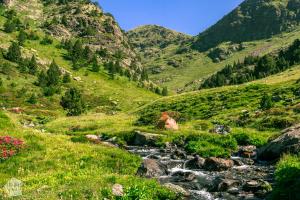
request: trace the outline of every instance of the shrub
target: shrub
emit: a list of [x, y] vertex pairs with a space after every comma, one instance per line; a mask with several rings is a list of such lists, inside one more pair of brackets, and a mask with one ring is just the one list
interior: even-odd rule
[[277, 183], [275, 188], [273, 192], [272, 199], [276, 200], [287, 199], [299, 199], [300, 177], [300, 155], [296, 156], [295, 156], [288, 155], [283, 157], [277, 165], [277, 168], [275, 174], [275, 178]]
[[40, 44], [45, 45], [49, 45], [53, 43], [53, 39], [48, 36], [46, 36], [41, 40]]
[[230, 157], [230, 156], [232, 152], [233, 151], [237, 149], [237, 142], [233, 137], [229, 136], [222, 136], [215, 134], [203, 134], [199, 135], [194, 135], [190, 136], [185, 140], [187, 141], [186, 150], [190, 153], [196, 153], [201, 156], [204, 157]]
[[272, 98], [270, 95], [264, 94], [264, 95], [261, 100], [260, 104], [260, 108], [263, 110], [267, 110], [273, 107], [273, 103]]
[[70, 88], [61, 99], [60, 105], [66, 110], [69, 116], [77, 116], [85, 112], [86, 107], [80, 91], [75, 88]]
[[24, 148], [24, 143], [22, 140], [11, 138], [13, 137], [7, 136], [0, 136], [0, 162], [5, 160], [17, 154], [20, 150]]
[[268, 116], [262, 119], [257, 122], [256, 127], [258, 127], [259, 130], [274, 129], [282, 129], [287, 128], [291, 126], [295, 123], [295, 121], [294, 119], [289, 117], [275, 116]]

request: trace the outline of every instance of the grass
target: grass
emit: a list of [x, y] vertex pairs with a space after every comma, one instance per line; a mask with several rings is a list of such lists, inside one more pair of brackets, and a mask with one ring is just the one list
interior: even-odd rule
[[[0, 185], [3, 186], [9, 179], [14, 177], [19, 179], [24, 182], [22, 199], [43, 199], [46, 195], [48, 199], [84, 199], [98, 199], [109, 198], [114, 199], [111, 193], [111, 188], [114, 183], [119, 183], [123, 185], [128, 192], [132, 192], [133, 188], [140, 188], [137, 193], [137, 198], [140, 197], [146, 199], [163, 199], [168, 197], [172, 199], [172, 194], [158, 185], [156, 181], [142, 179], [134, 176], [141, 162], [140, 158], [136, 156], [119, 149], [98, 145], [75, 143], [71, 142], [70, 137], [63, 134], [54, 134], [44, 133], [30, 129], [26, 130], [22, 130], [18, 127], [14, 128], [9, 128], [13, 121], [9, 121], [7, 116], [1, 112], [0, 124], [6, 124], [6, 130], [1, 132], [1, 135], [9, 135], [14, 137], [23, 139], [26, 144], [26, 150], [22, 152], [18, 155], [6, 161], [0, 163], [0, 177], [1, 175]], [[13, 120], [16, 120], [13, 115]]]

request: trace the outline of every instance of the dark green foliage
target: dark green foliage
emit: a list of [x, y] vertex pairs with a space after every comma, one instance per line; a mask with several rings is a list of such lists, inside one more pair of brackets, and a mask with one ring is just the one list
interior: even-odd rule
[[59, 68], [57, 64], [53, 61], [50, 66], [47, 72], [47, 86], [57, 86], [60, 82], [60, 77], [61, 73]]
[[229, 41], [236, 43], [255, 40], [259, 39], [268, 38], [274, 35], [291, 29], [300, 23], [299, 5], [298, 0], [289, 0], [288, 6], [285, 1], [256, 0], [246, 0], [237, 8], [209, 29], [198, 36], [196, 41], [193, 43], [193, 47], [201, 51], [205, 51], [221, 43]]
[[13, 62], [19, 63], [20, 62], [22, 58], [21, 51], [19, 44], [15, 42], [13, 42], [10, 47], [9, 46], [8, 52], [6, 56], [7, 59]]
[[300, 177], [300, 156], [295, 155], [295, 156], [289, 155], [291, 156], [284, 156], [281, 160], [277, 165], [275, 175], [276, 180], [276, 184], [273, 192], [271, 196], [272, 199], [277, 200], [290, 199], [297, 200], [299, 199]]
[[39, 37], [37, 33], [33, 31], [32, 31], [28, 34], [27, 39], [32, 40], [39, 40]]
[[98, 63], [97, 58], [98, 57], [94, 56], [92, 62], [92, 71], [95, 72], [99, 72], [100, 69], [100, 65]]
[[63, 77], [63, 83], [70, 83], [71, 81], [71, 77], [69, 73], [65, 73]]
[[62, 107], [66, 110], [68, 115], [71, 116], [77, 116], [85, 112], [86, 107], [80, 91], [75, 88], [70, 88], [65, 94], [62, 98], [60, 103]]
[[21, 29], [18, 36], [18, 41], [20, 45], [23, 45], [27, 38], [27, 33], [22, 29]]
[[263, 110], [267, 110], [273, 107], [273, 103], [272, 98], [270, 95], [264, 94], [261, 100], [260, 104], [260, 108]]
[[38, 71], [38, 67], [35, 55], [34, 54], [28, 64], [28, 72], [33, 75], [35, 75]]
[[44, 94], [47, 96], [51, 96], [60, 91], [61, 75], [60, 69], [59, 68], [57, 64], [53, 61], [50, 66], [46, 73], [43, 71], [42, 70], [38, 76], [38, 81], [37, 79], [36, 85], [37, 85], [43, 88]]
[[213, 75], [207, 79], [201, 84], [200, 89], [204, 88], [221, 87], [219, 86], [229, 85], [240, 84], [262, 78], [281, 72], [295, 65], [300, 63], [300, 40], [296, 39], [292, 45], [290, 45], [288, 49], [280, 51], [280, 52], [277, 56], [271, 55], [266, 55], [260, 58], [251, 56], [246, 57], [243, 62], [239, 62], [229, 65], [225, 66], [222, 70]]
[[168, 91], [167, 87], [163, 87], [162, 94], [164, 96], [168, 96]]
[[53, 43], [53, 39], [49, 36], [47, 35], [41, 40], [40, 44], [45, 45], [49, 45]]
[[26, 101], [31, 104], [36, 104], [37, 102], [37, 97], [35, 93], [34, 93], [29, 97], [30, 98]]

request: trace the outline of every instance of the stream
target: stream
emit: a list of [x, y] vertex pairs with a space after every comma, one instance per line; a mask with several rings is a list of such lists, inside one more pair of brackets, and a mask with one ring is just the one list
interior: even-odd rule
[[136, 146], [128, 146], [127, 150], [132, 153], [141, 156], [143, 160], [150, 159], [162, 164], [167, 167], [168, 174], [156, 177], [162, 185], [170, 183], [174, 185], [179, 186], [187, 191], [189, 195], [185, 198], [191, 200], [238, 200], [242, 199], [253, 200], [258, 200], [265, 199], [269, 191], [270, 186], [274, 184], [274, 173], [275, 167], [266, 163], [255, 161], [248, 158], [244, 158], [237, 156], [232, 156], [231, 159], [234, 163], [234, 166], [229, 169], [216, 171], [201, 169], [190, 169], [186, 166], [189, 161], [195, 158], [194, 156], [188, 155], [182, 150], [183, 157], [174, 156], [174, 148], [167, 148], [163, 149], [143, 146], [144, 147]]

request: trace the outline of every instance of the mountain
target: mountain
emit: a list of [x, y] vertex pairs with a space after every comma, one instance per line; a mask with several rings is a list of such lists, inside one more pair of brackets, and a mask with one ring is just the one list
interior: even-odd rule
[[[266, 0], [246, 0], [239, 6], [210, 28], [197, 36], [191, 37], [180, 42], [177, 41], [171, 44], [169, 39], [167, 39], [168, 46], [162, 48], [158, 45], [153, 48], [149, 51], [136, 48], [136, 52], [140, 52], [142, 62], [147, 69], [151, 80], [162, 86], [166, 86], [174, 91], [179, 92], [194, 90], [198, 89], [199, 85], [208, 77], [218, 71], [227, 65], [231, 65], [239, 61], [243, 61], [247, 55], [262, 56], [268, 53], [277, 51], [290, 45], [297, 37], [300, 31], [299, 24], [299, 0], [272, 1]], [[133, 40], [142, 42], [141, 47], [146, 43], [149, 45], [147, 35], [140, 34], [135, 36]], [[128, 34], [130, 41], [132, 35]]]
[[168, 29], [161, 26], [153, 25], [144, 25], [146, 26], [141, 26], [133, 30], [127, 32], [127, 34], [130, 40], [130, 42], [133, 46], [135, 48], [140, 52], [151, 51], [151, 49], [153, 49], [158, 48], [163, 49], [172, 44], [179, 45], [180, 45], [187, 42], [188, 41], [192, 38], [191, 36]]
[[231, 41], [229, 42], [238, 43], [255, 40], [269, 38], [272, 36], [286, 31], [293, 30], [295, 26], [299, 25], [300, 19], [300, 0], [247, 0], [207, 30], [197, 36], [193, 45], [194, 48], [199, 50], [204, 51], [216, 46], [221, 43]]

